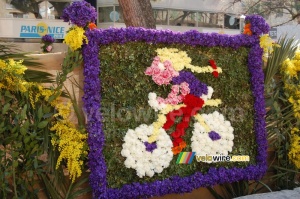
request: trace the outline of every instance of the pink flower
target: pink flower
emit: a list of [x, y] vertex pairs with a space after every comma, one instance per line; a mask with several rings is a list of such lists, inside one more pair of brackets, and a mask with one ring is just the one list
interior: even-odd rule
[[49, 53], [51, 51], [53, 47], [50, 45], [46, 47], [46, 49]]
[[171, 75], [174, 77], [175, 77], [179, 76], [179, 72], [174, 70], [173, 74]]
[[[160, 85], [164, 84], [168, 84], [171, 82], [172, 78], [179, 75], [180, 74], [176, 71], [174, 69], [171, 62], [167, 60], [163, 64], [160, 62], [160, 58], [157, 56], [156, 56], [150, 67], [146, 68], [145, 72], [143, 72], [147, 75], [152, 76], [153, 81], [157, 84]], [[175, 90], [176, 92], [176, 96], [179, 92], [179, 88]]]
[[179, 86], [177, 85], [173, 85], [171, 89], [172, 91], [173, 92], [177, 94], [178, 92], [179, 94]]
[[180, 84], [181, 93], [184, 95], [186, 95], [190, 93], [189, 84], [185, 82], [184, 82]]
[[160, 59], [157, 55], [156, 57], [155, 55], [153, 63], [154, 62], [160, 62]]
[[145, 74], [150, 76], [153, 75], [153, 68], [152, 67], [148, 67], [145, 72]]
[[189, 84], [186, 82], [182, 82], [180, 85], [181, 89], [189, 89]]
[[182, 88], [181, 93], [184, 97], [185, 96], [188, 94], [189, 94], [189, 90], [183, 90]]
[[165, 103], [165, 99], [161, 98], [162, 97], [157, 97], [158, 104], [159, 103]]
[[172, 73], [170, 71], [164, 70], [161, 74], [162, 77], [166, 79], [171, 79], [172, 75]]
[[158, 75], [162, 72], [161, 71], [158, 67], [153, 67], [153, 75]]
[[182, 101], [184, 97], [184, 95], [181, 95], [177, 96], [178, 101], [181, 102], [182, 102]]
[[168, 60], [167, 59], [164, 63], [165, 67], [169, 69], [169, 68], [173, 68], [171, 62]]
[[164, 80], [164, 79], [159, 76], [153, 76], [152, 78], [155, 83], [159, 85], [166, 84]]
[[177, 97], [177, 93], [170, 92], [168, 95], [168, 98], [171, 99], [176, 98]]
[[176, 98], [172, 98], [171, 100], [170, 98], [170, 103], [173, 105], [175, 105], [179, 103], [179, 100]]

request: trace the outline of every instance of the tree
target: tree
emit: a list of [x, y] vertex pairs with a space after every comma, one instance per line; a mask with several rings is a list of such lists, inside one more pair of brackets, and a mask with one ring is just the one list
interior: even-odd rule
[[43, 2], [42, 1], [28, 0], [12, 0], [11, 3], [15, 8], [25, 13], [32, 13], [34, 14], [36, 18], [42, 18], [42, 17], [39, 12], [39, 3]]
[[297, 20], [297, 23], [300, 24], [300, 0], [232, 0], [230, 4], [232, 6], [240, 3], [243, 8], [244, 6], [244, 10], [243, 14], [245, 15], [250, 14], [258, 14], [264, 17], [264, 18], [268, 18], [269, 16], [277, 18], [277, 17], [281, 17], [285, 16], [287, 19], [282, 22], [272, 25], [274, 27], [279, 26], [285, 24], [294, 20]]
[[69, 2], [61, 2], [49, 1], [56, 11], [59, 17], [61, 16], [64, 9], [66, 7], [71, 3]]
[[150, 1], [151, 0], [130, 0], [132, 1], [124, 0], [118, 0], [121, 8], [123, 12], [123, 15], [126, 26], [150, 28], [154, 29], [156, 28], [155, 21], [152, 8]]

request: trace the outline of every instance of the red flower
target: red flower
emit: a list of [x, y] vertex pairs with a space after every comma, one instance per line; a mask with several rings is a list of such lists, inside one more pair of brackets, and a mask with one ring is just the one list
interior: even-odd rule
[[215, 78], [218, 78], [219, 74], [217, 71], [213, 71], [213, 73], [212, 73]]
[[89, 23], [88, 27], [89, 27], [90, 30], [92, 30], [98, 27], [96, 25], [95, 23]]
[[243, 34], [252, 35], [251, 26], [251, 25], [252, 24], [248, 23], [244, 26], [244, 30]]
[[214, 60], [209, 60], [209, 62], [211, 66], [213, 69], [217, 69], [217, 68], [216, 64]]
[[187, 94], [183, 101], [184, 105], [185, 104], [189, 107], [199, 107], [201, 108], [203, 106], [204, 102], [202, 99], [191, 94]]
[[193, 108], [189, 106], [185, 107], [183, 107], [183, 111], [184, 115], [189, 116], [190, 116], [193, 110]]
[[[184, 116], [182, 120], [182, 122], [184, 122], [188, 124], [189, 124], [191, 118], [189, 117], [191, 116]], [[187, 127], [188, 127], [188, 126], [187, 125]]]
[[183, 149], [186, 147], [186, 143], [187, 142], [184, 141], [180, 142], [178, 146], [176, 146], [172, 147], [172, 151], [174, 155], [175, 155], [179, 154], [182, 150]]
[[186, 147], [186, 143], [187, 142], [183, 141], [179, 143], [179, 147], [183, 148], [182, 149]]
[[183, 143], [183, 140], [180, 136], [179, 138], [175, 138], [172, 142], [173, 142], [173, 146], [178, 146], [182, 141]]
[[168, 113], [166, 117], [166, 121], [167, 120], [163, 127], [166, 131], [167, 130], [174, 124], [177, 117], [177, 116], [181, 116], [183, 113], [183, 112], [180, 108], [179, 110], [175, 110], [171, 112]]
[[189, 126], [189, 122], [183, 121], [182, 122], [178, 124], [176, 128], [181, 129], [185, 129]]
[[168, 120], [167, 120], [165, 124], [163, 126], [164, 129], [167, 130], [174, 124], [174, 121]]
[[172, 147], [172, 151], [174, 155], [175, 155], [179, 154], [182, 150], [183, 149], [179, 146], [175, 146], [177, 147]]
[[211, 66], [214, 70], [213, 73], [212, 73], [215, 78], [217, 78], [219, 75], [218, 71], [217, 73], [217, 68], [216, 64], [214, 60], [209, 60], [209, 62]]
[[170, 134], [173, 138], [180, 138], [178, 137], [182, 136], [182, 132], [176, 130], [175, 132], [174, 130], [174, 132]]

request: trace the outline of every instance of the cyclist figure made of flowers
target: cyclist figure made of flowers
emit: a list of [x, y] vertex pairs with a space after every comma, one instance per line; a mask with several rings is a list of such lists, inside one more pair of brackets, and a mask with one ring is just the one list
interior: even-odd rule
[[[216, 111], [209, 114], [203, 114], [197, 113], [205, 106], [218, 106], [222, 103], [220, 99], [211, 99], [213, 92], [213, 88], [201, 82], [195, 77], [193, 73], [212, 73], [216, 79], [223, 70], [215, 64], [215, 60], [209, 60], [210, 65], [202, 67], [191, 65], [191, 59], [185, 51], [180, 51], [174, 48], [162, 48], [156, 50], [157, 54], [151, 66], [146, 69], [145, 75], [152, 76], [152, 80], [159, 85], [163, 85], [172, 84], [171, 91], [165, 99], [158, 96], [153, 92], [149, 93], [148, 98], [149, 105], [158, 113], [157, 120], [150, 125], [142, 124], [134, 129], [129, 129], [124, 138], [124, 143], [122, 147], [121, 155], [126, 158], [124, 163], [126, 167], [135, 169], [140, 178], [147, 176], [151, 177], [156, 173], [160, 173], [169, 166], [173, 156], [179, 154], [186, 146], [186, 142], [183, 138], [185, 131], [188, 127], [192, 117], [194, 117], [195, 121], [191, 139], [191, 150], [200, 156], [221, 154], [226, 155], [232, 151], [234, 135], [232, 126], [230, 122], [225, 120], [224, 116], [220, 113]], [[169, 135], [165, 132], [175, 125], [175, 131]], [[181, 118], [181, 120], [175, 124], [175, 120]], [[191, 72], [182, 70], [188, 68]]]

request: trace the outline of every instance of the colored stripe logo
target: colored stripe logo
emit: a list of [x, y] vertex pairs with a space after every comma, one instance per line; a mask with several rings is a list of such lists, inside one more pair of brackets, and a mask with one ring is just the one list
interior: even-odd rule
[[176, 163], [177, 164], [191, 164], [192, 160], [194, 159], [195, 153], [196, 152], [181, 152], [178, 157]]

